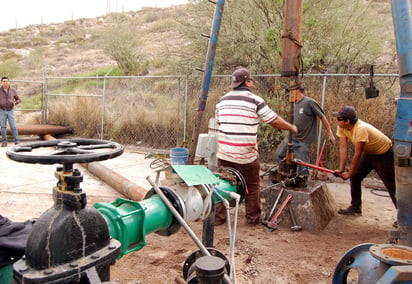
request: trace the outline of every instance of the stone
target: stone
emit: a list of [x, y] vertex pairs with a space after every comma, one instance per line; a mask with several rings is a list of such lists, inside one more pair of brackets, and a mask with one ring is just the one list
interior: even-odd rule
[[[337, 207], [332, 195], [328, 192], [327, 183], [318, 181], [313, 181], [308, 183], [308, 186], [302, 188], [284, 187], [284, 191], [271, 217], [275, 214], [282, 203], [290, 193], [292, 197], [287, 205], [292, 207], [297, 224], [305, 230], [312, 231], [321, 231], [326, 227], [335, 215], [337, 210]], [[262, 211], [264, 220], [269, 220], [268, 216], [272, 210], [273, 205], [278, 195], [281, 191], [282, 186], [280, 183], [269, 185], [262, 189], [261, 194]], [[280, 227], [291, 227], [292, 223], [288, 208], [286, 206], [279, 217], [281, 221]]]

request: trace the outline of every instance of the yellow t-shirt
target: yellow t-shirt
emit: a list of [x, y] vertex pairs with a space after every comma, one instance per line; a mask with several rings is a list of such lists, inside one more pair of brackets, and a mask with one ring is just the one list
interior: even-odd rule
[[337, 130], [337, 137], [345, 137], [354, 143], [361, 142], [365, 142], [364, 151], [367, 154], [375, 155], [378, 154], [382, 154], [388, 151], [392, 146], [392, 141], [387, 136], [370, 124], [358, 119], [353, 128], [350, 130], [338, 127]]

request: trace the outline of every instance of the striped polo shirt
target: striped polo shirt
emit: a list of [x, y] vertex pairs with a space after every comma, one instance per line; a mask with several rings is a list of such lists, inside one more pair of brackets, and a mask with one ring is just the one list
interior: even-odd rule
[[228, 161], [240, 164], [245, 164], [250, 163], [258, 158], [257, 133], [259, 124], [259, 120], [269, 123], [276, 119], [278, 115], [272, 110], [268, 106], [262, 98], [252, 93], [248, 88], [242, 87], [227, 93], [220, 99], [216, 106], [216, 120], [219, 125], [217, 158]]

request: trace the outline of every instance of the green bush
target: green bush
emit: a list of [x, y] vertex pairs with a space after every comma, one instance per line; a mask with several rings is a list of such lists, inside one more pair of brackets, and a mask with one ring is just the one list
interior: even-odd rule
[[14, 59], [10, 59], [0, 63], [0, 72], [1, 76], [7, 76], [11, 79], [17, 78], [21, 71], [20, 64]]
[[114, 23], [106, 28], [101, 34], [101, 40], [100, 42], [106, 54], [114, 60], [125, 75], [145, 75], [148, 71], [149, 63], [142, 51], [138, 48], [140, 44], [138, 36], [135, 30], [135, 26], [130, 22], [122, 18], [117, 18]]

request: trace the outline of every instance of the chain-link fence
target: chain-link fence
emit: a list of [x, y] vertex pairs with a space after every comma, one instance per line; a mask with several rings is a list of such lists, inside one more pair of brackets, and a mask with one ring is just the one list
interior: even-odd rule
[[[112, 140], [123, 144], [136, 145], [159, 149], [167, 149], [178, 146], [190, 147], [189, 143], [192, 135], [193, 122], [198, 104], [201, 78], [193, 76], [98, 76], [94, 77], [46, 77], [41, 81], [13, 81], [12, 85], [17, 89], [24, 105], [17, 110], [18, 123], [43, 123], [73, 127], [76, 136]], [[337, 128], [331, 113], [346, 104], [354, 105], [358, 111], [360, 118], [376, 126], [390, 137], [392, 136], [396, 109], [396, 99], [399, 95], [398, 74], [375, 74], [372, 83], [369, 74], [307, 74], [302, 77], [301, 82], [305, 87], [307, 95], [315, 99], [324, 109], [333, 129]], [[264, 98], [276, 113], [289, 120], [290, 107], [288, 89], [291, 79], [275, 75], [254, 75], [255, 86], [254, 92]], [[229, 88], [231, 76], [212, 76], [206, 108], [203, 117], [201, 132], [207, 132], [208, 120], [214, 116], [214, 108], [217, 101]], [[263, 162], [270, 160], [276, 147], [287, 133], [280, 131], [275, 131], [265, 124], [259, 130], [259, 146]], [[323, 154], [326, 161], [334, 162], [338, 154], [336, 148], [331, 145]], [[366, 99], [365, 88], [371, 87], [371, 82], [379, 91], [379, 97]], [[320, 126], [319, 141], [313, 151], [313, 160], [319, 152], [319, 147], [327, 136]]]

